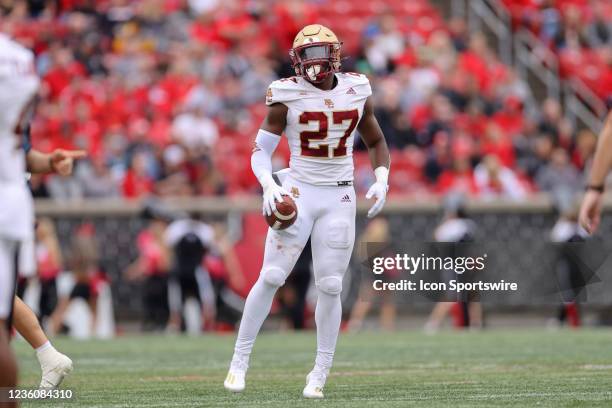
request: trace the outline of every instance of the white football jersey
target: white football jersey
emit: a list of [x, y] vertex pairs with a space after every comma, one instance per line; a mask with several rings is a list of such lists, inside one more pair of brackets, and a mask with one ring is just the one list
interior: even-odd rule
[[353, 163], [352, 154], [355, 131], [363, 113], [365, 101], [371, 94], [370, 82], [365, 75], [353, 73], [336, 73], [337, 83], [333, 90], [326, 91], [319, 89], [301, 77], [284, 78], [273, 82], [267, 90], [266, 104], [282, 103], [288, 107], [287, 123], [285, 131], [290, 149], [290, 175], [296, 179], [313, 185], [349, 185], [353, 180]]
[[4, 35], [0, 34], [0, 198], [0, 236], [17, 240], [21, 240], [32, 235], [33, 227], [33, 208], [31, 195], [26, 183], [25, 153], [22, 147], [21, 135], [15, 134], [15, 129], [26, 107], [38, 90], [39, 81], [34, 68], [34, 56], [32, 52], [13, 41]]

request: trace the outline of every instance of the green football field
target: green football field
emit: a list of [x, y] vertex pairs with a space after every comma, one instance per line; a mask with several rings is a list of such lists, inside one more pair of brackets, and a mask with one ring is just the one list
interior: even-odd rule
[[[57, 339], [55, 345], [74, 359], [75, 371], [63, 385], [73, 390], [75, 398], [64, 406], [105, 407], [206, 407], [210, 406], [277, 407], [404, 407], [408, 406], [429, 407], [612, 407], [612, 330], [554, 331], [526, 330], [521, 331], [445, 332], [432, 336], [409, 332], [390, 334], [367, 333], [341, 336], [333, 372], [325, 389], [326, 399], [322, 401], [303, 400], [301, 396], [305, 376], [311, 367], [315, 344], [314, 332], [301, 333], [262, 334], [256, 344], [245, 392], [239, 395], [227, 393], [222, 385], [233, 346], [233, 336], [204, 336], [199, 338], [170, 336], [128, 337], [110, 341], [79, 341]], [[38, 380], [38, 367], [33, 355], [23, 341], [15, 344], [21, 366], [21, 387], [33, 387]], [[62, 406], [56, 401], [26, 403], [22, 406]]]

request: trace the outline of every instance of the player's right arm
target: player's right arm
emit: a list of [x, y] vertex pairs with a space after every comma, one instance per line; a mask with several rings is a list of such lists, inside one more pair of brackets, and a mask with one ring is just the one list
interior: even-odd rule
[[271, 158], [280, 140], [282, 134], [286, 126], [286, 121], [288, 109], [287, 106], [281, 103], [274, 103], [268, 106], [268, 111], [265, 117], [255, 140], [255, 144], [251, 158], [251, 165], [253, 172], [262, 186], [263, 192], [263, 207], [262, 212], [266, 215], [270, 215], [275, 205], [275, 201], [282, 201], [282, 194], [289, 194], [280, 186], [275, 182], [272, 176], [272, 165]]
[[604, 127], [600, 135], [589, 178], [589, 182], [585, 196], [580, 210], [579, 219], [580, 224], [587, 232], [592, 233], [598, 228], [600, 222], [602, 205], [602, 197], [605, 184], [605, 180], [612, 165], [612, 112], [609, 112]]
[[69, 176], [72, 172], [75, 159], [80, 159], [86, 157], [86, 152], [81, 150], [72, 151], [61, 149], [57, 149], [50, 153], [45, 153], [32, 149], [28, 149], [26, 156], [26, 160], [27, 170], [34, 174], [39, 174], [56, 173], [65, 176]]
[[34, 115], [36, 105], [38, 99], [35, 94], [24, 107], [19, 116], [15, 129], [15, 134], [22, 136], [22, 146], [26, 155], [26, 167], [28, 172], [35, 174], [45, 174], [54, 172], [63, 176], [68, 176], [72, 174], [74, 160], [86, 157], [86, 152], [82, 150], [71, 151], [62, 149], [57, 149], [50, 153], [44, 153], [32, 148], [31, 144], [30, 129], [30, 124]]

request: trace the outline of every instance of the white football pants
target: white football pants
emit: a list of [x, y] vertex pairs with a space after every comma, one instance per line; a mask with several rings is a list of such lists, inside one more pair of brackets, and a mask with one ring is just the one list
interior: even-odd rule
[[341, 294], [343, 276], [347, 269], [353, 248], [355, 231], [356, 199], [354, 188], [350, 186], [317, 186], [297, 181], [288, 176], [283, 182], [283, 186], [291, 195], [297, 204], [298, 217], [295, 223], [287, 229], [279, 231], [269, 228], [266, 240], [263, 264], [259, 278], [248, 295], [236, 342], [232, 366], [239, 369], [246, 369], [256, 336], [269, 312], [277, 289], [284, 284], [287, 277], [292, 270], [310, 236], [311, 242], [315, 281], [318, 292], [318, 297], [315, 315], [317, 330], [317, 352], [314, 371], [327, 374], [331, 368], [341, 321]]
[[18, 241], [7, 239], [0, 237], [0, 319], [7, 320], [12, 310], [12, 306], [14, 301], [16, 270], [17, 251], [19, 247]]

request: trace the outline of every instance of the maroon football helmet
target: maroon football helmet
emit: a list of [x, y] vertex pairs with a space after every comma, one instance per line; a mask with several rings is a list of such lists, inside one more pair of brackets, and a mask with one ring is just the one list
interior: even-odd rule
[[320, 83], [324, 81], [332, 74], [339, 71], [340, 67], [340, 56], [341, 44], [334, 33], [329, 28], [316, 24], [304, 27], [297, 35], [294, 40], [293, 47], [289, 52], [296, 75], [303, 77], [311, 83]]

